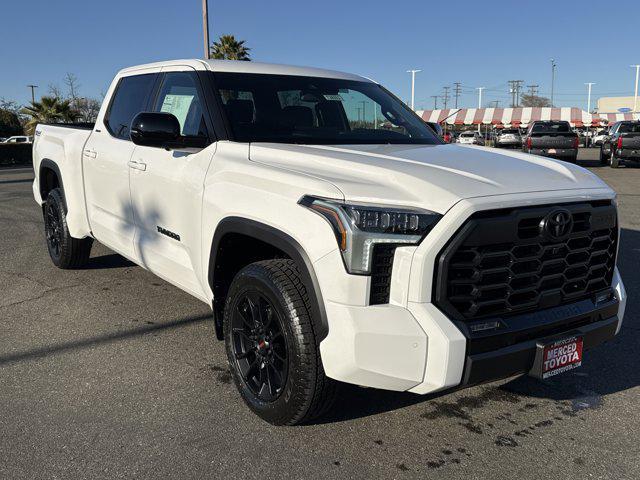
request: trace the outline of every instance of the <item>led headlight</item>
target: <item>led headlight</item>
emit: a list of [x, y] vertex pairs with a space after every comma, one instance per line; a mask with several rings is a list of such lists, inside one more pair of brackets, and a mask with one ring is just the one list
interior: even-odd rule
[[324, 217], [333, 228], [338, 244], [348, 271], [354, 274], [371, 274], [371, 262], [374, 248], [376, 244], [414, 245], [419, 243], [433, 227], [442, 216], [427, 210], [409, 209], [398, 207], [345, 203], [337, 200], [332, 200], [309, 196], [304, 196], [299, 203]]

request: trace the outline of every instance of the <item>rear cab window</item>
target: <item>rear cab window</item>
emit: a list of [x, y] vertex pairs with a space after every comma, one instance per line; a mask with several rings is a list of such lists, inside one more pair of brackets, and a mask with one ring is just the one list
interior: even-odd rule
[[640, 133], [640, 123], [621, 123], [618, 129], [619, 134], [620, 133]]
[[157, 76], [154, 72], [153, 74], [147, 74], [127, 76], [120, 79], [114, 93], [104, 121], [106, 127], [110, 134], [118, 139], [129, 140], [130, 127], [133, 117], [146, 109], [150, 99]]
[[556, 133], [566, 133], [571, 132], [570, 126], [568, 122], [543, 122], [534, 124], [532, 129], [532, 133], [547, 133], [551, 134]]

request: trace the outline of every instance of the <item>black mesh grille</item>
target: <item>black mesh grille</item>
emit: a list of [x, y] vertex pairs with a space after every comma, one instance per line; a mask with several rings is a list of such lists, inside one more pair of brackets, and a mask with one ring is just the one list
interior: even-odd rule
[[[616, 213], [614, 205], [601, 203], [592, 203], [518, 209], [495, 212], [483, 212], [471, 218], [440, 254], [435, 291], [436, 302], [441, 309], [460, 320], [470, 320], [488, 317], [499, 317], [566, 304], [591, 296], [596, 292], [610, 287], [614, 270], [617, 239]], [[568, 234], [560, 240], [554, 239], [541, 226], [544, 218], [559, 207], [565, 210], [571, 215], [572, 225]]]
[[379, 244], [374, 246], [373, 252], [370, 297], [370, 304], [384, 304], [389, 303], [391, 277], [395, 250], [398, 246], [394, 245]]

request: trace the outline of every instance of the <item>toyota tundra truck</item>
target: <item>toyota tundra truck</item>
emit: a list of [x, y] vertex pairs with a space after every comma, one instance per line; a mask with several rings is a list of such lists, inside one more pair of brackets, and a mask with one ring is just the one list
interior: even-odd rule
[[620, 330], [627, 297], [616, 265], [619, 231], [615, 193], [596, 176], [577, 166], [527, 154], [443, 143], [416, 114], [378, 83], [356, 75], [312, 68], [216, 60], [181, 60], [126, 68], [115, 75], [94, 125], [38, 125], [35, 133], [33, 194], [43, 213], [47, 249], [54, 264], [61, 269], [82, 268], [89, 260], [93, 241], [99, 242], [211, 306], [217, 338], [225, 342], [230, 371], [242, 399], [259, 416], [270, 423], [291, 425], [312, 420], [331, 407], [341, 382], [382, 389], [427, 394], [528, 374], [544, 379], [589, 362], [589, 349], [610, 339]]
[[571, 128], [569, 122], [565, 121], [534, 121], [529, 126], [522, 141], [522, 149], [527, 153], [559, 159], [576, 164], [579, 145], [579, 137]]

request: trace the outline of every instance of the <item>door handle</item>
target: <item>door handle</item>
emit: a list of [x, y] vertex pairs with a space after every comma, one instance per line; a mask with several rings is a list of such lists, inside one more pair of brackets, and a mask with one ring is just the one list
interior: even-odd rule
[[85, 149], [83, 152], [83, 155], [86, 156], [90, 158], [96, 158], [97, 156], [97, 152], [93, 150], [89, 149]]
[[128, 162], [128, 166], [131, 168], [142, 171], [145, 171], [147, 165], [144, 163], [131, 160], [129, 161]]

